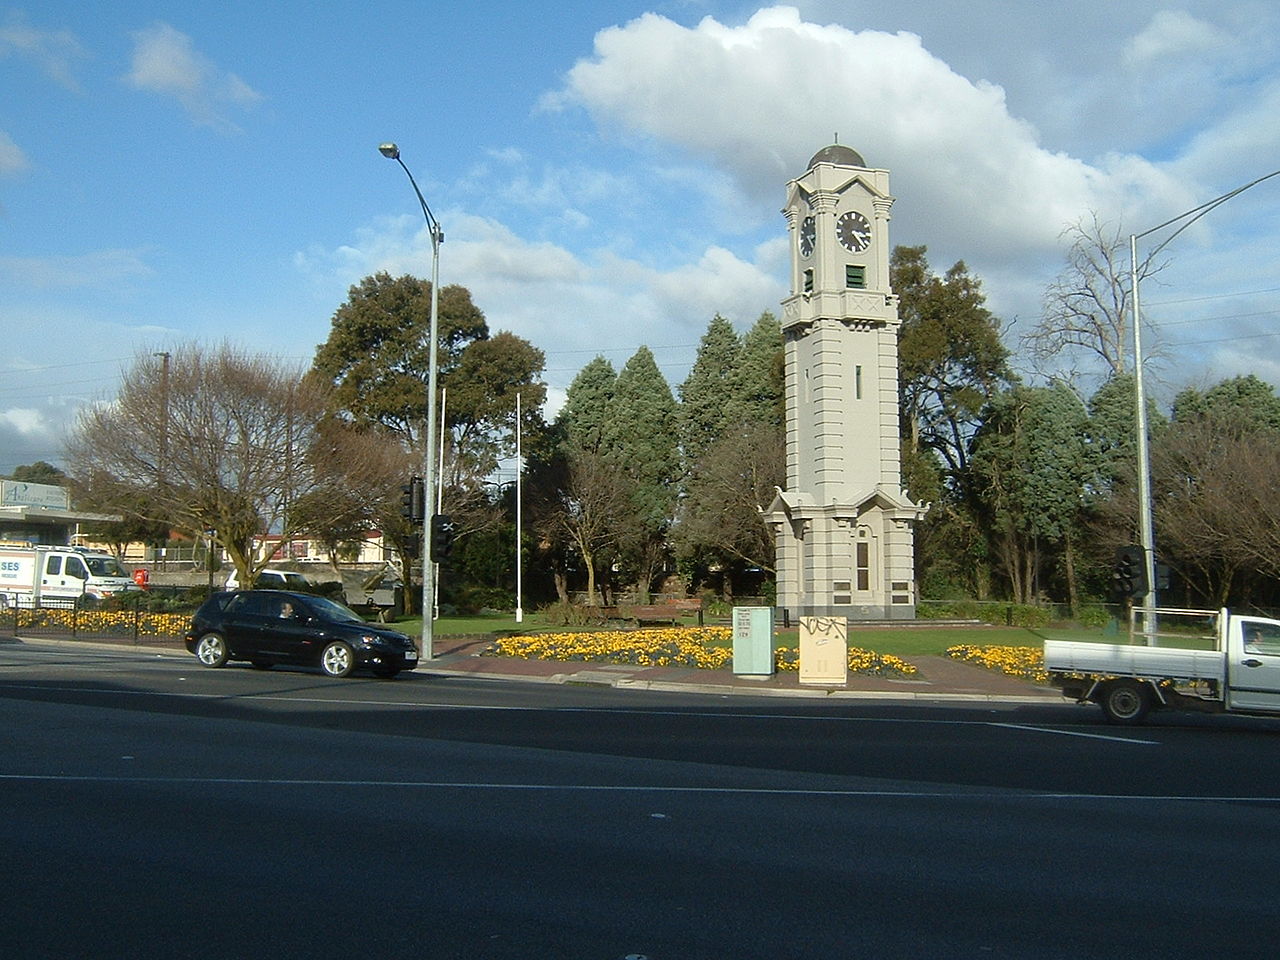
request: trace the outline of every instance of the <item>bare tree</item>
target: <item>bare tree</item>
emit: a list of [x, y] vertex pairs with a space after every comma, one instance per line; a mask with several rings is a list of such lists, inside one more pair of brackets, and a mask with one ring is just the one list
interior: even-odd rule
[[560, 499], [559, 510], [548, 515], [559, 529], [559, 533], [569, 540], [580, 557], [587, 574], [588, 601], [595, 604], [597, 597], [597, 572], [601, 556], [617, 544], [623, 523], [633, 513], [630, 500], [631, 485], [627, 477], [597, 452], [575, 450], [567, 453], [567, 472], [565, 485], [558, 493]]
[[785, 446], [782, 428], [770, 423], [743, 424], [738, 430], [729, 432], [711, 444], [686, 481], [687, 493], [681, 504], [675, 535], [685, 552], [712, 551], [725, 562], [774, 571], [775, 547], [773, 534], [761, 511], [769, 505], [777, 488], [785, 484]]
[[100, 509], [128, 512], [144, 507], [141, 519], [169, 524], [196, 537], [209, 530], [231, 559], [242, 582], [250, 582], [271, 558], [252, 556], [252, 537], [273, 530], [287, 539], [298, 532], [293, 506], [324, 483], [313, 451], [323, 410], [323, 394], [313, 381], [305, 379], [301, 370], [224, 345], [211, 351], [190, 343], [163, 357], [141, 354], [125, 373], [117, 398], [84, 409], [68, 442], [67, 461], [86, 502]]
[[[1100, 219], [1095, 211], [1066, 228], [1061, 236], [1069, 243], [1066, 269], [1048, 286], [1043, 299], [1043, 315], [1032, 331], [1023, 337], [1023, 345], [1039, 371], [1074, 372], [1072, 365], [1080, 354], [1104, 367], [1106, 377], [1125, 372], [1128, 347], [1131, 341], [1131, 272], [1128, 240], [1119, 224], [1113, 225]], [[1140, 281], [1160, 271], [1148, 257], [1137, 264]]]
[[1274, 495], [1273, 481], [1280, 469], [1280, 435], [1266, 429], [1233, 430], [1219, 418], [1207, 417], [1173, 425], [1156, 445], [1152, 456], [1157, 489], [1155, 516], [1160, 553], [1205, 600], [1223, 606], [1232, 595], [1245, 600], [1255, 577], [1280, 578], [1280, 503]]

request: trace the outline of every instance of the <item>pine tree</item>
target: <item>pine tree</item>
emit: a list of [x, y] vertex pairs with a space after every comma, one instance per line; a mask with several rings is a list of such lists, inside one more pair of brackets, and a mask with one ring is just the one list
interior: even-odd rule
[[679, 416], [676, 402], [649, 349], [642, 346], [619, 373], [604, 430], [603, 454], [606, 460], [629, 479], [634, 514], [619, 544], [631, 566], [641, 593], [645, 593], [662, 568], [666, 554], [666, 534], [675, 506], [680, 463], [677, 431]]
[[717, 313], [710, 322], [700, 342], [696, 358], [688, 376], [680, 388], [680, 437], [686, 463], [691, 467], [697, 463], [707, 448], [718, 440], [723, 432], [733, 399], [732, 382], [742, 348], [740, 339], [727, 319]]
[[733, 425], [762, 424], [781, 427], [784, 417], [783, 347], [780, 324], [773, 314], [765, 311], [742, 339], [738, 358], [730, 379], [732, 398], [728, 414], [728, 421]]
[[597, 356], [576, 375], [567, 393], [566, 402], [557, 419], [566, 437], [566, 444], [572, 449], [596, 452], [600, 450], [605, 431], [605, 423], [611, 407], [618, 377], [610, 362], [602, 356]]

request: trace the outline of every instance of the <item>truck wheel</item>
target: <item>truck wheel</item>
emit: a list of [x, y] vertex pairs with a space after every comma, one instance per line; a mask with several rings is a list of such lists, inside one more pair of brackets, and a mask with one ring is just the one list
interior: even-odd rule
[[1146, 716], [1152, 707], [1151, 697], [1147, 684], [1134, 680], [1123, 679], [1108, 682], [1103, 688], [1099, 702], [1107, 721], [1114, 724], [1127, 725], [1139, 724]]

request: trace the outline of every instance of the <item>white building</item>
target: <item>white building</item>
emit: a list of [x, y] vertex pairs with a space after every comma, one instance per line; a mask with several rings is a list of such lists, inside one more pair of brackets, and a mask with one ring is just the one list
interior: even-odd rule
[[901, 487], [898, 381], [898, 302], [890, 287], [888, 226], [892, 205], [887, 170], [869, 168], [857, 152], [839, 144], [819, 150], [802, 176], [788, 184], [785, 208], [791, 242], [791, 293], [782, 303], [786, 377], [786, 490], [780, 490], [766, 514], [776, 533], [779, 614], [789, 616], [838, 616], [853, 619], [913, 619], [915, 612], [913, 525], [927, 509], [912, 502]]

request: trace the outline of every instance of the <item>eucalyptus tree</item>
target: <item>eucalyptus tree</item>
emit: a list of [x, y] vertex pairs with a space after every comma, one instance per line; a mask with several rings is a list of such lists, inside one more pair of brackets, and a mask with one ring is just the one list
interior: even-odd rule
[[1087, 486], [1096, 468], [1088, 443], [1088, 412], [1077, 396], [1062, 383], [1047, 387], [1014, 387], [993, 397], [984, 410], [983, 423], [975, 435], [966, 481], [968, 499], [975, 504], [989, 535], [993, 556], [1006, 578], [1015, 601], [1034, 602], [1047, 588], [1043, 558], [1056, 550], [1064, 559], [1068, 600], [1077, 602], [1074, 563], [1074, 536], [1079, 524]]
[[[349, 288], [348, 299], [333, 313], [329, 338], [317, 348], [312, 368], [315, 376], [333, 385], [332, 408], [359, 425], [373, 424], [397, 436], [408, 446], [421, 446], [425, 416], [425, 386], [428, 377], [431, 283], [406, 274], [395, 279], [382, 271]], [[466, 346], [489, 335], [485, 318], [463, 286], [441, 287], [438, 308], [439, 343], [438, 362], [442, 382], [459, 365]]]
[[943, 471], [941, 481], [949, 484], [965, 472], [970, 442], [980, 422], [984, 403], [1017, 380], [1008, 364], [1009, 352], [1002, 341], [999, 320], [987, 309], [979, 280], [969, 274], [963, 261], [955, 263], [942, 278], [931, 273], [924, 247], [895, 247], [890, 264], [892, 286], [899, 299], [899, 386], [903, 444], [909, 455], [904, 461], [904, 477], [908, 490], [918, 497], [917, 487], [937, 487], [940, 478], [931, 475], [939, 462]]
[[[382, 441], [389, 448], [380, 455], [370, 453], [366, 463], [400, 463], [399, 476], [385, 476], [381, 485], [367, 490], [366, 514], [398, 544], [406, 580], [417, 545], [413, 531], [404, 528], [398, 507], [399, 486], [422, 469], [429, 362], [431, 284], [414, 277], [378, 273], [351, 287], [346, 301], [334, 312], [328, 339], [317, 348], [310, 376], [332, 387], [329, 414], [335, 419]], [[487, 322], [465, 286], [441, 287], [438, 308], [438, 374], [443, 396], [444, 429], [439, 442], [444, 468], [437, 488], [445, 511], [463, 535], [496, 526], [500, 513], [483, 487], [502, 457], [512, 452], [516, 430], [515, 415], [519, 395], [523, 429], [534, 434], [543, 429], [540, 411], [545, 400], [544, 354], [519, 336], [504, 331], [491, 336]], [[355, 490], [355, 484], [335, 482], [334, 486]]]

